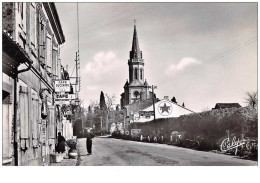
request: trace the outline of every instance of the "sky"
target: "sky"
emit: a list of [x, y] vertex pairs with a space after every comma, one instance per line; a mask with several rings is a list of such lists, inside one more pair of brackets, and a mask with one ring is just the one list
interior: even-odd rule
[[[120, 103], [120, 95], [123, 91], [123, 87], [128, 77], [128, 61], [132, 43], [135, 18], [140, 49], [143, 53], [143, 58], [145, 63], [144, 76], [149, 84], [158, 86], [155, 92], [158, 99], [168, 95], [170, 99], [174, 96], [179, 104], [185, 103], [186, 108], [198, 112], [213, 108], [216, 103], [232, 103], [236, 102], [245, 107], [246, 92], [257, 92], [257, 3], [79, 3], [79, 39], [81, 74], [81, 86], [80, 97], [83, 101], [83, 105], [87, 107], [91, 101], [99, 101], [100, 92], [102, 91], [110, 96], [116, 95], [115, 105]], [[61, 64], [69, 66], [69, 73], [75, 75], [73, 71], [78, 43], [77, 26], [77, 3], [56, 3], [57, 9], [65, 37], [65, 42], [61, 49]]]

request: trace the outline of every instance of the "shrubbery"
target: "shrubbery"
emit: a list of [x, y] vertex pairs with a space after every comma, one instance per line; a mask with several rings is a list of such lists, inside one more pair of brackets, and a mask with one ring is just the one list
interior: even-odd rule
[[234, 108], [214, 110], [186, 115], [176, 118], [162, 119], [158, 119], [154, 121], [143, 123], [135, 123], [131, 125], [131, 129], [142, 129], [142, 133], [144, 137], [143, 141], [147, 141], [147, 135], [155, 136], [157, 135], [158, 137], [163, 136], [166, 138], [160, 143], [169, 143], [169, 137], [173, 131], [181, 132], [185, 133], [185, 138], [171, 143], [178, 146], [193, 148], [200, 150], [217, 150], [225, 137], [226, 139], [227, 135], [226, 129], [230, 131], [230, 137], [235, 136], [241, 139], [241, 135], [243, 134], [247, 137], [253, 138], [257, 138], [257, 131], [258, 117], [257, 110], [251, 107], [245, 107], [241, 108]]

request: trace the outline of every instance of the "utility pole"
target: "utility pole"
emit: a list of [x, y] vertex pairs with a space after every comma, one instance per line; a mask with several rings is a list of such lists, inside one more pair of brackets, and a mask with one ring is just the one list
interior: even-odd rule
[[152, 93], [153, 97], [152, 95], [153, 103], [153, 109], [154, 117], [154, 121], [156, 118], [155, 114], [155, 110], [154, 97], [154, 89], [157, 89], [157, 86], [153, 86], [152, 84]]

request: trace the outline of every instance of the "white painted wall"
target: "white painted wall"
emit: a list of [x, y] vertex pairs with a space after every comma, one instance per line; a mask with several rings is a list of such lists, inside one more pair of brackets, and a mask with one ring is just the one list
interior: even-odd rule
[[[155, 103], [155, 113], [156, 119], [164, 118], [168, 118], [179, 117], [179, 116], [192, 113], [192, 112], [181, 106], [180, 106], [177, 104], [165, 99]], [[134, 122], [143, 122], [152, 121], [154, 118], [154, 116], [141, 116], [140, 117], [139, 112], [138, 112], [134, 114]], [[143, 110], [141, 111], [153, 111], [153, 105], [150, 106]]]

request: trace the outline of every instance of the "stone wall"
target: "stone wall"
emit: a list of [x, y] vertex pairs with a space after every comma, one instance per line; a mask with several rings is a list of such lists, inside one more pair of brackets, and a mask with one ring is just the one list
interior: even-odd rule
[[7, 32], [11, 34], [12, 32], [13, 34], [14, 28], [14, 3], [2, 3], [2, 27], [3, 25], [2, 29], [7, 31]]

